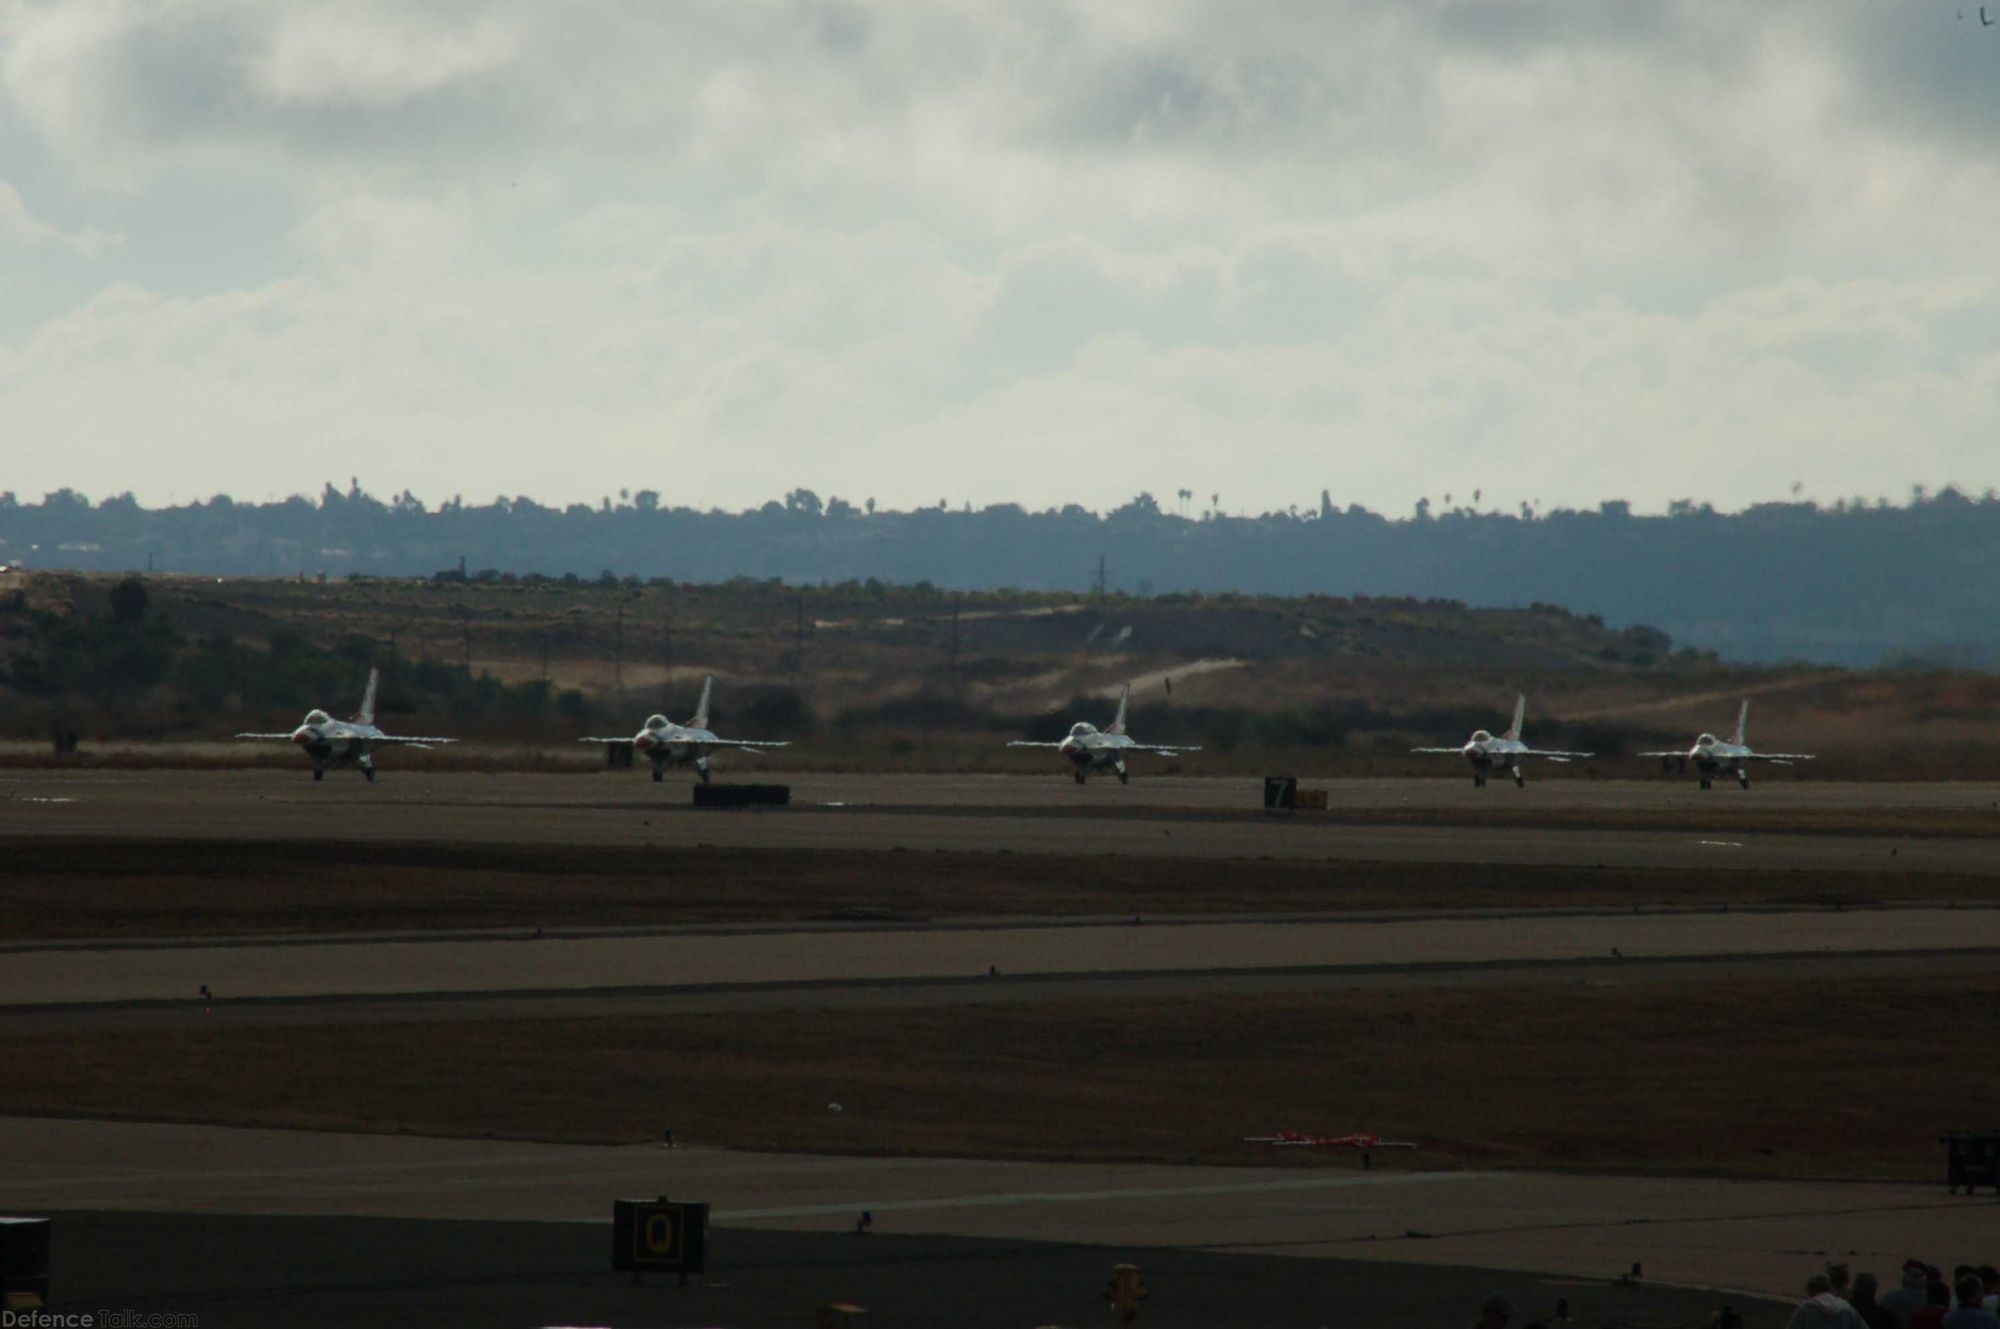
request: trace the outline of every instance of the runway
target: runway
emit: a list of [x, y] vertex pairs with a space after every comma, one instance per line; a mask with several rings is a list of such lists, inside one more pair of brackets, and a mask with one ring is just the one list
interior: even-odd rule
[[1584, 1279], [1607, 1279], [1642, 1261], [1649, 1281], [1791, 1295], [1804, 1267], [1838, 1257], [1858, 1268], [1892, 1269], [1909, 1250], [1943, 1263], [1984, 1259], [1994, 1202], [1947, 1196], [1941, 1186], [1437, 1172], [1328, 1166], [1281, 1170], [1129, 1164], [1065, 1165], [957, 1159], [882, 1159], [402, 1138], [104, 1122], [0, 1118], [0, 1155], [26, 1161], [0, 1176], [0, 1210], [114, 1210], [605, 1223], [612, 1197], [662, 1194], [709, 1203], [720, 1227], [840, 1233], [866, 1208], [881, 1235], [926, 1234], [1510, 1268]]
[[46, 1009], [91, 1004], [188, 1003], [205, 987], [221, 1001], [680, 991], [700, 989], [905, 984], [1008, 978], [1325, 972], [1553, 965], [1617, 958], [1630, 961], [1979, 953], [2000, 949], [2000, 908], [1900, 908], [1875, 910], [1583, 911], [1418, 917], [1125, 920], [981, 926], [908, 925], [658, 931], [636, 935], [438, 937], [426, 940], [248, 940], [222, 945], [9, 946], [0, 973], [0, 1008]]
[[698, 811], [690, 807], [685, 782], [657, 786], [633, 772], [569, 775], [386, 773], [372, 786], [339, 771], [321, 785], [288, 771], [15, 771], [0, 773], [0, 836], [399, 843], [655, 848], [665, 856], [679, 846], [896, 852], [944, 851], [1327, 862], [1460, 863], [1752, 872], [1782, 870], [2000, 876], [2000, 784], [1795, 784], [1705, 793], [1667, 782], [1574, 780], [1476, 790], [1456, 779], [1330, 782], [1328, 812], [1263, 815], [1256, 781], [1163, 778], [1077, 787], [1060, 777], [813, 775], [791, 776], [793, 806], [755, 812]]

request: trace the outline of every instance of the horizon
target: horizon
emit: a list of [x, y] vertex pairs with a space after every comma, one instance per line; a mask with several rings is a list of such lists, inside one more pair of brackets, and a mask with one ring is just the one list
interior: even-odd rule
[[[1040, 508], [1005, 498], [974, 506], [970, 500], [895, 508], [845, 494], [822, 494], [799, 486], [739, 509], [678, 502], [671, 493], [624, 486], [593, 501], [548, 502], [529, 494], [497, 495], [487, 499], [466, 499], [462, 493], [432, 500], [405, 489], [383, 495], [353, 480], [346, 491], [325, 480], [317, 493], [301, 489], [254, 498], [223, 492], [149, 504], [127, 489], [96, 496], [68, 485], [43, 494], [39, 500], [26, 499], [9, 489], [0, 491], [0, 513], [12, 507], [47, 509], [65, 494], [81, 500], [94, 511], [130, 499], [140, 511], [154, 513], [205, 507], [222, 499], [235, 506], [274, 507], [297, 501], [324, 508], [329, 500], [370, 502], [393, 509], [407, 497], [418, 506], [413, 515], [437, 515], [454, 509], [481, 510], [526, 504], [561, 513], [580, 506], [594, 513], [630, 511], [747, 517], [765, 514], [773, 505], [791, 510], [787, 500], [802, 494], [822, 505], [819, 512], [797, 510], [803, 515], [899, 516], [928, 512], [962, 516], [1014, 509], [1033, 516], [1057, 516], [1074, 507], [1100, 519], [1142, 506], [1143, 499], [1153, 499], [1160, 517], [1191, 521], [1320, 517], [1322, 498], [1330, 499], [1334, 517], [1360, 512], [1394, 523], [1461, 515], [1535, 521], [1561, 513], [1600, 513], [1619, 507], [1631, 518], [1666, 518], [1694, 514], [1737, 516], [1757, 508], [1786, 507], [1829, 513], [1858, 511], [1903, 511], [1953, 498], [1969, 503], [2000, 503], [2000, 488], [1991, 485], [1977, 492], [1951, 481], [1934, 487], [1914, 483], [1903, 497], [1852, 495], [1824, 499], [1803, 491], [1730, 508], [1693, 496], [1670, 499], [1653, 510], [1614, 496], [1574, 506], [1500, 507], [1480, 492], [1420, 495], [1405, 514], [1344, 501], [1327, 490], [1309, 502], [1255, 511], [1231, 511], [1224, 496], [1189, 494], [1185, 502], [1171, 489], [1163, 500], [1154, 490], [1140, 489], [1122, 502], [1096, 507], [1071, 499]], [[650, 493], [657, 507], [645, 507], [642, 500]], [[1210, 497], [1221, 497], [1221, 506], [1210, 507]], [[836, 503], [852, 509], [852, 513], [838, 513]]]

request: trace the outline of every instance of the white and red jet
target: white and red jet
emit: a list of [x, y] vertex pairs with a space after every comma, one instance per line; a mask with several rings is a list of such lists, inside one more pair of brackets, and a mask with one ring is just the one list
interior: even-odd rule
[[786, 741], [746, 741], [721, 739], [708, 729], [713, 675], [705, 677], [697, 709], [686, 726], [674, 724], [662, 714], [649, 715], [643, 728], [634, 736], [621, 738], [591, 737], [578, 740], [586, 743], [611, 744], [631, 743], [635, 751], [651, 759], [654, 782], [663, 782], [667, 766], [693, 765], [703, 784], [710, 781], [709, 753], [717, 749], [734, 749], [754, 753], [789, 746]]
[[1113, 770], [1122, 784], [1130, 781], [1125, 759], [1127, 753], [1146, 752], [1171, 756], [1202, 750], [1199, 746], [1176, 747], [1138, 744], [1124, 731], [1132, 686], [1128, 682], [1123, 689], [1116, 715], [1111, 724], [1101, 731], [1087, 722], [1075, 722], [1066, 738], [1058, 742], [1012, 741], [1007, 746], [1017, 748], [1055, 748], [1071, 763], [1076, 784], [1085, 784], [1090, 770]]
[[372, 754], [382, 746], [403, 746], [424, 749], [457, 741], [447, 737], [404, 737], [387, 735], [374, 724], [375, 702], [380, 670], [371, 668], [360, 708], [350, 721], [335, 720], [325, 710], [313, 709], [295, 730], [275, 733], [237, 733], [234, 738], [241, 740], [289, 741], [301, 747], [313, 763], [313, 780], [322, 780], [328, 765], [349, 764], [357, 766], [371, 783], [375, 777]]
[[1559, 763], [1591, 757], [1593, 753], [1532, 749], [1521, 738], [1525, 709], [1525, 695], [1518, 696], [1511, 727], [1498, 738], [1485, 729], [1476, 730], [1461, 747], [1416, 748], [1411, 750], [1415, 754], [1450, 754], [1463, 756], [1471, 764], [1475, 786], [1483, 788], [1490, 773], [1498, 769], [1509, 773], [1518, 787], [1526, 785], [1519, 761], [1526, 757], [1545, 758]]
[[1662, 758], [1664, 768], [1670, 773], [1678, 774], [1691, 764], [1697, 769], [1702, 790], [1710, 790], [1716, 775], [1734, 775], [1740, 787], [1746, 790], [1751, 786], [1746, 762], [1768, 761], [1778, 765], [1814, 760], [1814, 754], [1792, 753], [1762, 753], [1751, 750], [1746, 741], [1747, 719], [1750, 703], [1747, 699], [1742, 702], [1735, 731], [1729, 739], [1722, 740], [1709, 733], [1700, 734], [1692, 748], [1685, 751], [1647, 752], [1639, 756]]

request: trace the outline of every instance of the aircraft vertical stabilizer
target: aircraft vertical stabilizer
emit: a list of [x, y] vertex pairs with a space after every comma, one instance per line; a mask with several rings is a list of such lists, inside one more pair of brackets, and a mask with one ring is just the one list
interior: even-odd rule
[[1506, 739], [1518, 741], [1521, 739], [1524, 720], [1525, 706], [1525, 694], [1518, 695], [1511, 726], [1504, 735]]
[[687, 727], [697, 729], [708, 729], [710, 723], [709, 719], [710, 699], [713, 681], [713, 675], [705, 676], [697, 709]]
[[1747, 723], [1747, 718], [1750, 707], [1750, 701], [1746, 698], [1741, 704], [1739, 715], [1734, 734], [1729, 740], [1731, 744], [1741, 746], [1746, 743]]
[[374, 724], [377, 689], [379, 678], [379, 668], [371, 668], [360, 707], [354, 718], [354, 722], [370, 725]]
[[1131, 692], [1131, 686], [1129, 682], [1123, 687], [1117, 712], [1114, 719], [1104, 732], [1115, 735], [1125, 733], [1127, 714]]

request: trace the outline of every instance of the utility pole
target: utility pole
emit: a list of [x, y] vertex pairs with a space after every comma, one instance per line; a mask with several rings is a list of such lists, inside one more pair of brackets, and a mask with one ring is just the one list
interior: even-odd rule
[[803, 587], [796, 592], [795, 609], [795, 648], [794, 663], [795, 685], [801, 683], [803, 678]]
[[1107, 567], [1105, 555], [1100, 554], [1095, 577], [1094, 589], [1096, 598], [1101, 601], [1105, 598], [1107, 589]]
[[962, 594], [955, 591], [954, 595], [949, 650], [949, 673], [952, 686], [955, 692], [959, 684], [959, 672], [960, 614]]

